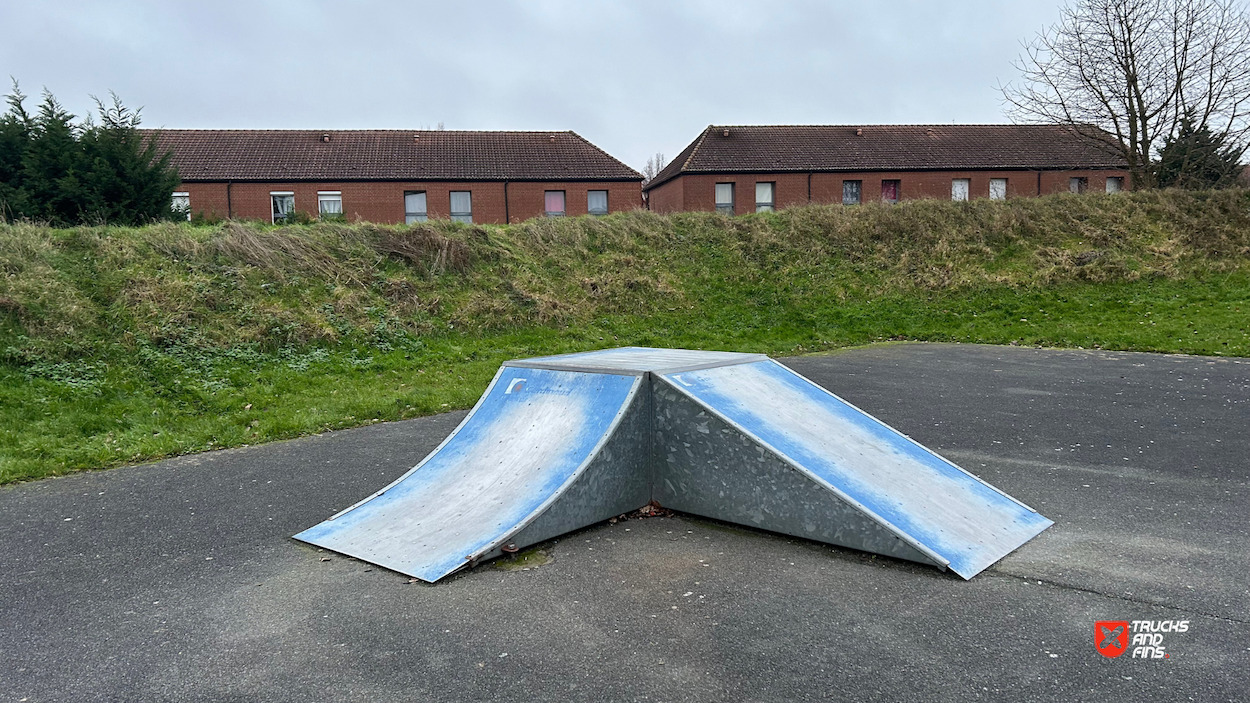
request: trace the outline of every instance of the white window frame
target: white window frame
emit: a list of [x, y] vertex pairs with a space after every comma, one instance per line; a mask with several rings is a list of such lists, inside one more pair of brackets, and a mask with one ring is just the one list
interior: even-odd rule
[[[599, 190], [588, 190], [587, 195], [587, 211], [589, 215], [598, 216], [606, 215], [610, 212], [609, 195], [609, 191], [601, 189]], [[603, 193], [603, 210], [591, 209], [591, 196], [596, 193]]]
[[[428, 191], [404, 191], [405, 224], [411, 224], [428, 221]], [[408, 210], [408, 196], [420, 195], [424, 197], [420, 198], [424, 203], [425, 209], [419, 211], [413, 210]]]
[[[566, 215], [568, 205], [567, 204], [567, 191], [563, 190], [544, 190], [544, 212], [546, 217], [562, 217]], [[552, 211], [546, 210], [547, 195], [552, 193], [557, 193], [561, 194], [561, 199], [564, 209], [559, 211]]]
[[[735, 214], [735, 202], [736, 192], [735, 183], [731, 182], [723, 183], [716, 183], [714, 187], [714, 199], [716, 212], [729, 215], [731, 216]], [[722, 186], [728, 186], [729, 201], [721, 201]]]
[[[345, 217], [342, 204], [342, 195], [341, 191], [317, 191], [318, 201], [318, 215], [323, 218], [327, 215]], [[327, 213], [324, 208], [324, 204], [330, 202], [338, 202], [338, 211]]]
[[192, 219], [191, 212], [190, 192], [173, 192], [171, 198], [171, 210], [180, 211], [185, 211], [186, 220], [189, 221]]
[[[1116, 193], [1123, 192], [1124, 188], [1124, 177], [1120, 176], [1110, 176], [1106, 178], [1105, 191], [1107, 193]], [[1112, 184], [1115, 183], [1114, 190]]]
[[[771, 212], [775, 211], [776, 193], [776, 183], [771, 181], [766, 182], [756, 182], [755, 187], [755, 212]], [[767, 186], [769, 199], [766, 201], [760, 201], [760, 186]]]
[[[449, 191], [449, 207], [450, 217], [452, 221], [472, 224], [472, 190], [465, 190], [463, 191]], [[468, 212], [457, 212], [453, 209], [450, 209], [450, 205], [455, 201], [453, 196], [462, 193], [468, 197], [469, 207]]]
[[[1009, 179], [1005, 178], [991, 178], [989, 184], [989, 198], [992, 200], [1005, 200], [1007, 197]], [[996, 186], [1002, 186], [997, 190]]]
[[970, 199], [971, 182], [971, 178], [954, 178], [951, 182], [951, 201], [961, 201], [966, 202]]
[[271, 223], [277, 223], [276, 217], [273, 206], [275, 202], [275, 197], [289, 197], [291, 206], [289, 211], [284, 215], [284, 221], [289, 219], [295, 213], [295, 195], [293, 191], [270, 191], [271, 201]]

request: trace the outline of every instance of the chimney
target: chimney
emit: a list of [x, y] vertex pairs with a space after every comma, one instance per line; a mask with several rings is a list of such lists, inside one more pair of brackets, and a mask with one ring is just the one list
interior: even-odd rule
[[331, 135], [327, 133], [323, 133], [321, 136], [321, 142], [326, 143], [330, 142], [331, 140]]
[[862, 136], [863, 132], [862, 128], [857, 128], [856, 131], [856, 136]]
[[556, 141], [556, 137], [553, 133], [553, 135], [550, 135], [549, 140], [550, 143], [555, 143]]
[[730, 135], [730, 130], [727, 128], [725, 128], [722, 133], [724, 137], [729, 137]]

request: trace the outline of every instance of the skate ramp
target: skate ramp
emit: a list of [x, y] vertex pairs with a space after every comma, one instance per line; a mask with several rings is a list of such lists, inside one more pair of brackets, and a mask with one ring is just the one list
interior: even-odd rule
[[[644, 379], [639, 375], [593, 374], [504, 366], [462, 424], [420, 464], [378, 493], [301, 533], [295, 538], [431, 582], [479, 559], [489, 557], [510, 541], [522, 547], [639, 507], [650, 499], [646, 472], [645, 423], [646, 399], [639, 391]], [[637, 437], [620, 436], [611, 448], [607, 446], [620, 425], [632, 426]], [[532, 525], [530, 542], [513, 537]], [[571, 491], [573, 499], [560, 506], [560, 498]], [[579, 481], [586, 485], [573, 491]]]
[[655, 404], [658, 441], [667, 448], [655, 493], [657, 502], [670, 508], [950, 568], [965, 578], [972, 577], [1054, 523], [851, 404], [772, 360], [663, 375], [657, 386]]
[[421, 463], [385, 489], [294, 537], [431, 582], [508, 549], [522, 548], [655, 502], [667, 508], [933, 565], [970, 578], [1054, 523], [827, 391], [762, 355], [644, 348], [625, 348], [506, 362], [463, 423]]

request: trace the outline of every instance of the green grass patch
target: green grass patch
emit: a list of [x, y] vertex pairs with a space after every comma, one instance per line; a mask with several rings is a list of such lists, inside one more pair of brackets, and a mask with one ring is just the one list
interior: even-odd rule
[[1244, 190], [1206, 193], [1165, 192], [964, 203], [921, 201], [894, 206], [814, 207], [736, 218], [694, 213], [665, 217], [639, 212], [596, 218], [541, 220], [505, 227], [434, 223], [406, 228], [332, 223], [282, 227], [235, 223], [200, 227], [167, 223], [139, 229], [91, 228], [56, 230], [23, 225], [0, 228], [0, 483], [266, 441], [470, 407], [504, 359], [625, 345], [669, 346], [794, 354], [895, 339], [1034, 345], [1250, 356], [1250, 196]]

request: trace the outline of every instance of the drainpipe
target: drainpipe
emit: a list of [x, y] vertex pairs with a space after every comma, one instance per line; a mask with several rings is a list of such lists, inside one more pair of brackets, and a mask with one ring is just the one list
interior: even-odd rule
[[510, 217], [508, 197], [508, 182], [506, 179], [503, 184], [504, 192], [505, 216], [505, 224], [510, 224]]
[[1037, 173], [1037, 191], [1036, 195], [1040, 197], [1042, 193], [1041, 186], [1042, 180], [1042, 172], [1039, 170]]
[[812, 174], [810, 171], [807, 178], [807, 203], [810, 204], [812, 203], [811, 190]]
[[231, 194], [232, 181], [227, 181], [227, 219], [232, 219], [232, 192]]

